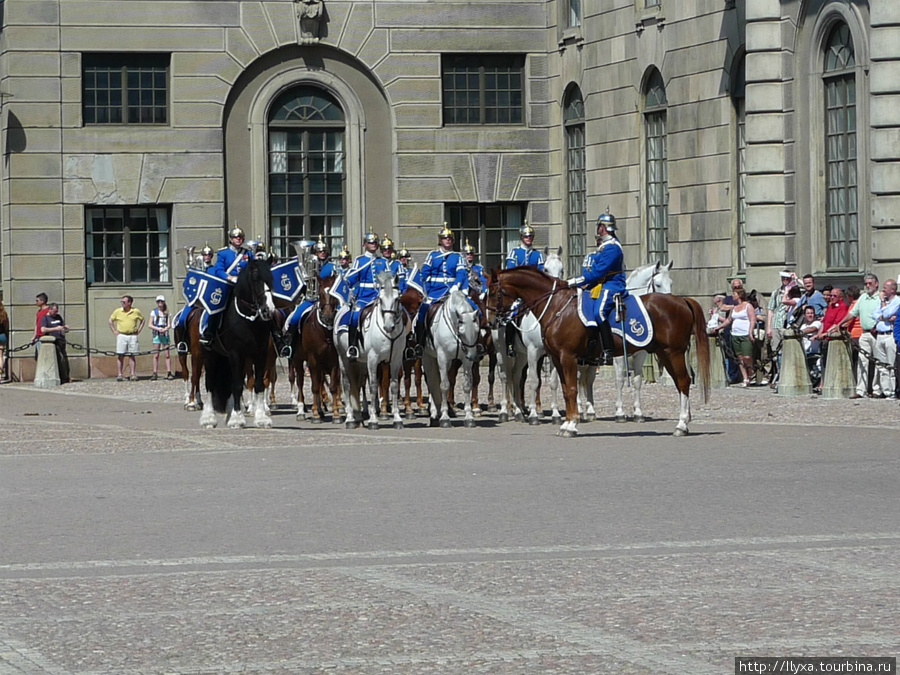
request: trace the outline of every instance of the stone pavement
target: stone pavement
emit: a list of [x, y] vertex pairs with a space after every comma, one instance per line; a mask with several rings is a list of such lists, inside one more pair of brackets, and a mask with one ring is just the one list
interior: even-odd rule
[[[710, 406], [696, 406], [692, 437], [672, 439], [675, 411], [672, 392], [648, 386], [645, 408], [659, 420], [642, 425], [582, 424], [582, 439], [556, 440], [551, 426], [502, 425], [486, 414], [475, 429], [434, 430], [417, 419], [407, 430], [353, 431], [296, 421], [287, 410], [276, 410], [274, 430], [200, 431], [196, 414], [181, 410], [179, 383], [92, 381], [47, 392], [20, 385], [0, 390], [0, 674], [253, 673], [732, 673], [735, 655], [896, 656], [900, 650], [900, 531], [897, 527], [895, 433], [831, 422], [846, 409], [884, 419], [888, 402], [792, 401], [751, 390], [716, 392]], [[821, 428], [790, 424], [792, 418], [822, 420]], [[776, 404], [759, 423], [755, 416], [774, 399]], [[733, 424], [745, 411], [754, 424]]]

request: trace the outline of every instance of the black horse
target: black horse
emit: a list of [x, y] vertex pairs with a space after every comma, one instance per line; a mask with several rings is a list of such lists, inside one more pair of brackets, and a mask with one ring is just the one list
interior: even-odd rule
[[270, 339], [273, 329], [274, 304], [272, 295], [273, 277], [269, 264], [264, 261], [251, 260], [241, 272], [232, 291], [218, 331], [205, 355], [206, 387], [212, 405], [205, 405], [200, 421], [202, 428], [215, 428], [217, 424], [216, 413], [225, 414], [227, 426], [242, 429], [246, 424], [241, 400], [244, 388], [245, 364], [251, 363], [255, 377], [250, 408], [254, 413], [254, 422], [257, 427], [268, 428], [273, 425], [265, 406], [265, 373]]

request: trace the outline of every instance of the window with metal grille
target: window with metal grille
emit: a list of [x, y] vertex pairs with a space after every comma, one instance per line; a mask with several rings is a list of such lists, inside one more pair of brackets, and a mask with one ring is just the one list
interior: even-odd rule
[[317, 240], [321, 234], [333, 252], [339, 250], [345, 242], [345, 115], [339, 103], [330, 93], [316, 87], [300, 86], [283, 93], [272, 107], [268, 125], [269, 171], [269, 240], [272, 250], [280, 257], [295, 255], [290, 242], [301, 240]]
[[477, 248], [476, 261], [483, 265], [486, 273], [493, 269], [502, 268], [510, 249], [519, 244], [519, 228], [523, 226], [528, 204], [520, 203], [469, 204], [465, 203], [445, 204], [445, 219], [455, 236], [454, 249], [460, 251], [467, 241]]
[[102, 54], [82, 54], [82, 112], [84, 125], [118, 125], [129, 124], [164, 125], [168, 123], [168, 79], [170, 58], [168, 54]]
[[566, 146], [567, 174], [567, 273], [570, 277], [579, 275], [586, 252], [587, 244], [586, 211], [585, 117], [583, 100], [580, 90], [574, 86], [569, 94], [564, 110], [564, 123]]
[[498, 125], [511, 124], [520, 125], [524, 123], [524, 56], [518, 55], [477, 54], [473, 55], [442, 55], [442, 85], [443, 121], [445, 125], [472, 125], [477, 124]]
[[646, 198], [647, 230], [648, 234], [647, 253], [649, 262], [661, 261], [664, 265], [668, 263], [668, 198], [666, 137], [667, 133], [667, 102], [664, 83], [659, 72], [655, 70], [648, 81], [645, 97], [645, 113], [644, 117], [645, 135]]
[[852, 39], [847, 24], [840, 24], [832, 30], [826, 47], [824, 72], [826, 181], [827, 265], [829, 270], [857, 270], [859, 265], [859, 237], [856, 98], [855, 57]]
[[170, 260], [171, 206], [87, 206], [85, 212], [87, 284], [170, 283]]

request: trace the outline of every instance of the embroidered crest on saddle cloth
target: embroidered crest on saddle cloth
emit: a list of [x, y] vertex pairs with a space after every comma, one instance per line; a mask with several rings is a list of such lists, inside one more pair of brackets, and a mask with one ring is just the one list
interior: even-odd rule
[[[653, 327], [645, 307], [639, 296], [629, 294], [625, 300], [625, 329], [624, 333], [630, 345], [640, 348], [646, 347], [653, 340]], [[592, 298], [590, 294], [578, 288], [578, 300], [577, 305], [579, 317], [584, 325], [588, 327], [597, 326], [597, 305], [599, 301]], [[624, 335], [621, 322], [617, 321], [615, 316], [610, 316], [609, 321], [612, 331], [620, 336]]]

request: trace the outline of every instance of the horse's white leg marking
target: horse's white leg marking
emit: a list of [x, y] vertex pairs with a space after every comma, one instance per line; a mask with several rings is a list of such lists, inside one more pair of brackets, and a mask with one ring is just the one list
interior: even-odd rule
[[561, 417], [559, 408], [560, 394], [560, 384], [558, 372], [551, 365], [549, 376], [549, 385], [551, 393], [551, 418], [554, 422], [559, 420]]
[[475, 427], [472, 403], [473, 371], [474, 363], [464, 358], [462, 362], [461, 370], [463, 373], [464, 419], [465, 427]]
[[254, 394], [256, 398], [256, 410], [254, 418], [254, 423], [257, 428], [272, 428], [272, 420], [266, 405], [267, 392], [264, 390], [258, 394]]
[[442, 350], [438, 353], [439, 385], [441, 397], [440, 410], [440, 418], [442, 427], [450, 424], [448, 399], [450, 384], [449, 372], [450, 360], [444, 354]]
[[632, 374], [634, 415], [635, 422], [643, 422], [644, 418], [642, 410], [641, 399], [641, 394], [643, 379], [643, 366], [648, 353], [642, 350], [635, 353], [634, 360], [634, 373]]
[[212, 405], [204, 406], [200, 418], [200, 424], [201, 428], [210, 429], [216, 428], [218, 421]]
[[229, 397], [226, 409], [226, 423], [229, 428], [244, 428], [246, 425], [246, 421], [242, 405], [240, 401], [237, 406], [233, 406], [233, 397]]
[[372, 430], [378, 430], [379, 386], [380, 382], [378, 376], [379, 355], [369, 340], [368, 351], [366, 355], [366, 364], [368, 375], [368, 384], [369, 416], [367, 424], [368, 428]]
[[616, 387], [616, 399], [615, 418], [617, 422], [622, 422], [626, 421], [626, 417], [623, 405], [623, 391], [625, 383], [625, 357], [616, 357], [614, 360]]
[[683, 436], [689, 434], [688, 424], [691, 418], [690, 413], [690, 403], [689, 396], [679, 392], [680, 410], [679, 420], [674, 435], [679, 436]]
[[526, 390], [528, 399], [525, 403], [529, 411], [529, 421], [533, 424], [539, 423], [540, 413], [536, 407], [537, 393], [539, 385], [539, 361], [544, 352], [542, 344], [539, 347], [532, 344], [528, 345], [527, 356], [528, 371], [526, 378]]

